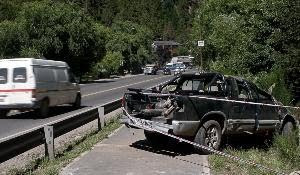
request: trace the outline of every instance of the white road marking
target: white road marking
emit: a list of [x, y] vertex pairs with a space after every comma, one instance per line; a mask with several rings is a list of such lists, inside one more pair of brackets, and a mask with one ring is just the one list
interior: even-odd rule
[[82, 96], [83, 98], [86, 97], [93, 95], [100, 94], [102, 93], [111, 91], [119, 89], [130, 86], [139, 84], [155, 80], [167, 77], [165, 76], [161, 76], [163, 77], [159, 77], [148, 80], [143, 81], [131, 84], [118, 87], [106, 90], [93, 93], [87, 94]]

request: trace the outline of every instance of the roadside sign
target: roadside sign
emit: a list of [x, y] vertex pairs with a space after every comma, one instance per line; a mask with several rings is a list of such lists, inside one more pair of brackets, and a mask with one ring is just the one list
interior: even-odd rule
[[200, 40], [196, 43], [198, 43], [198, 47], [204, 47], [204, 41], [202, 40]]

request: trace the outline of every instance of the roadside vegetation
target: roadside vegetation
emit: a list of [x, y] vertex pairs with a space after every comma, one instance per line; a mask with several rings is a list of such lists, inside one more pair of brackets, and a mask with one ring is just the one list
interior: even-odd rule
[[[226, 74], [243, 76], [253, 81], [260, 87], [267, 91], [269, 90], [275, 98], [285, 104], [289, 104], [293, 97], [300, 91], [295, 91], [300, 82], [299, 75], [300, 75], [299, 34], [300, 29], [298, 12], [300, 7], [292, 0], [252, 0], [248, 1], [240, 0], [235, 1], [225, 0], [208, 0], [202, 2], [195, 16], [191, 36], [191, 44], [200, 39], [205, 40], [205, 46], [202, 51], [204, 62], [205, 64], [204, 69], [218, 71]], [[200, 48], [191, 47], [195, 55], [199, 55]]]
[[[279, 135], [275, 136], [272, 146], [266, 146], [264, 149], [255, 147], [249, 149], [237, 148], [233, 148], [229, 146], [223, 151], [227, 153], [238, 157], [248, 161], [252, 161], [256, 163], [272, 169], [285, 174], [289, 174], [295, 171], [300, 171], [300, 150], [297, 133], [296, 135], [295, 133], [287, 137]], [[212, 169], [213, 174], [220, 174], [243, 175], [253, 175], [257, 174], [266, 175], [276, 174], [276, 173], [260, 168], [255, 167], [247, 164], [236, 161], [224, 157], [213, 155], [209, 157], [210, 167], [211, 165]]]
[[[126, 72], [133, 73], [138, 73], [142, 71], [142, 67], [147, 63], [157, 62], [157, 55], [153, 52], [151, 44], [155, 40], [175, 40], [181, 43], [187, 39], [188, 32], [186, 32], [191, 22], [198, 3], [193, 1], [177, 0], [158, 1], [136, 0], [67, 0], [1, 0], [0, 5], [0, 58], [25, 57], [44, 57], [48, 59], [66, 61], [70, 66], [78, 77], [91, 77], [96, 78], [113, 74], [122, 74]], [[170, 53], [168, 52], [162, 57], [170, 59]]]
[[[294, 0], [239, 0], [235, 1], [227, 0], [207, 0], [201, 2], [194, 18], [189, 47], [198, 59], [195, 60], [196, 64], [200, 64], [199, 56], [202, 51], [204, 65], [204, 69], [221, 72], [225, 74], [245, 77], [256, 84], [261, 88], [270, 93], [279, 101], [286, 105], [295, 105], [291, 103], [292, 99], [299, 95], [300, 75], [299, 34], [300, 28], [298, 11], [299, 13], [300, 7]], [[300, 148], [298, 142], [294, 142], [296, 136], [285, 137], [283, 136], [276, 136], [270, 146], [265, 149], [261, 149], [256, 146], [249, 148], [237, 148], [227, 145], [224, 151], [247, 160], [252, 160], [267, 167], [286, 173], [289, 173], [295, 170], [300, 170]], [[243, 164], [214, 155], [208, 158], [215, 174], [272, 174], [269, 172], [260, 170], [251, 166]], [[205, 40], [205, 47], [199, 49], [193, 45], [198, 40]], [[300, 109], [292, 111], [299, 120]]]
[[44, 158], [37, 159], [30, 163], [23, 169], [12, 169], [8, 171], [7, 175], [55, 175], [59, 174], [60, 170], [67, 165], [72, 162], [72, 161], [83, 153], [92, 149], [93, 146], [102, 140], [106, 138], [114, 131], [121, 126], [118, 119], [113, 119], [99, 132], [95, 130], [89, 132], [78, 140], [71, 141], [70, 143], [64, 146], [64, 148], [60, 148], [61, 151], [56, 152], [55, 158], [56, 159], [52, 161], [47, 158], [43, 157]]

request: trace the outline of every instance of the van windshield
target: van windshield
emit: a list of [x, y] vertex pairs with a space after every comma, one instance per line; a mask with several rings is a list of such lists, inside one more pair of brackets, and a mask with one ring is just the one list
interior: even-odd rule
[[6, 68], [0, 68], [0, 84], [6, 84], [7, 82], [7, 72], [8, 72]]

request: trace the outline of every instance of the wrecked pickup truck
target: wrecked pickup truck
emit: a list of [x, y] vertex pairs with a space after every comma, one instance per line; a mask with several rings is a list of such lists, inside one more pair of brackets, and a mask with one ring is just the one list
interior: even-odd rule
[[[270, 135], [276, 131], [286, 134], [297, 128], [298, 121], [290, 114], [286, 108], [280, 107], [280, 103], [275, 100], [271, 95], [260, 89], [254, 84], [246, 80], [239, 77], [229, 76], [225, 76], [219, 73], [191, 73], [180, 75], [166, 83], [155, 88], [149, 89], [128, 89], [123, 98], [123, 106], [126, 111], [120, 121], [130, 126], [130, 121], [126, 113], [133, 117], [153, 121], [153, 125], [161, 131], [192, 140], [202, 145], [210, 147], [216, 150], [220, 148], [222, 136], [234, 134], [255, 134]], [[144, 130], [144, 132], [147, 140], [154, 144], [165, 141], [163, 135], [153, 132]], [[199, 149], [197, 151], [207, 152]]]

